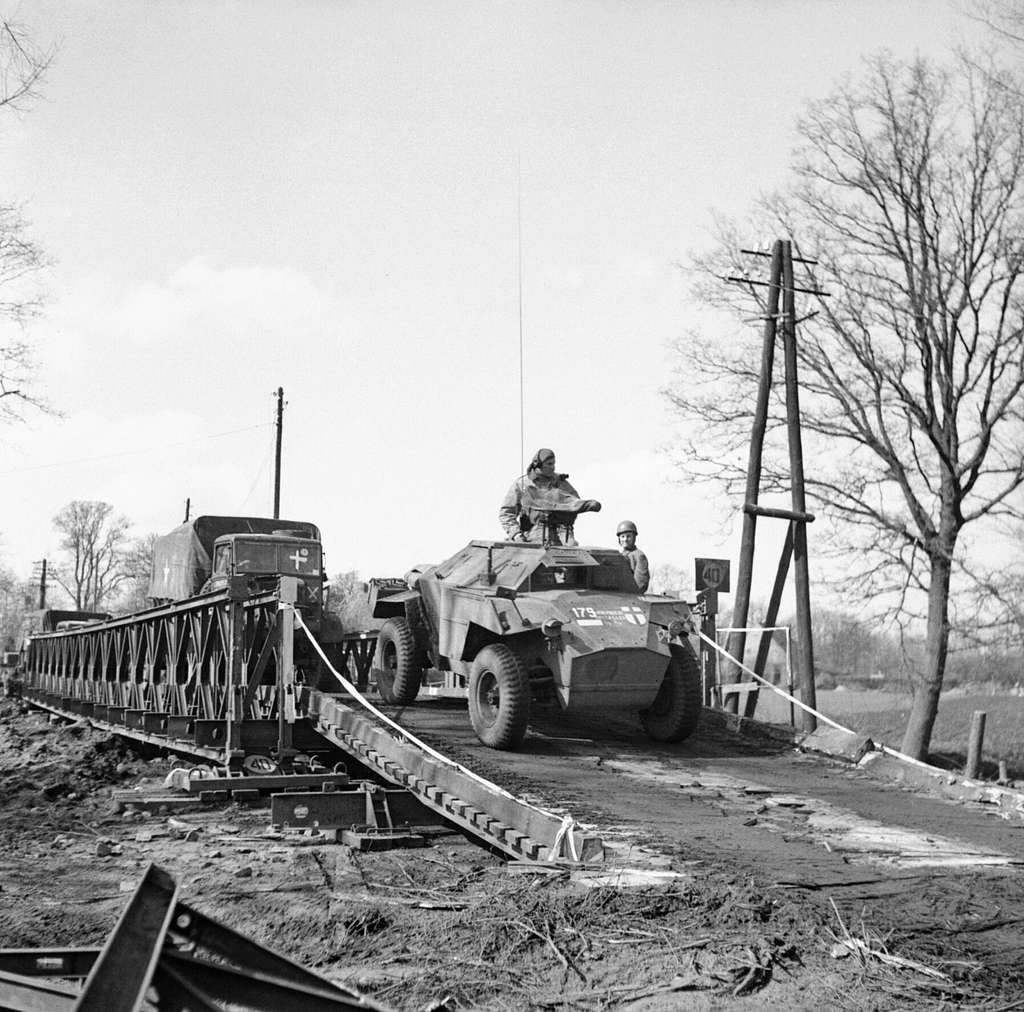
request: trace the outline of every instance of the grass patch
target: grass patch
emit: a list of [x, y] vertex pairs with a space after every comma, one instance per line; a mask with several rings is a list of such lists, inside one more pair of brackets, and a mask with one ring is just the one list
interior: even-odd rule
[[[973, 713], [976, 709], [987, 713], [983, 752], [983, 776], [995, 778], [999, 760], [1006, 762], [1010, 777], [1024, 779], [1024, 697], [1008, 694], [977, 694], [945, 694], [941, 699], [931, 742], [932, 759], [941, 765], [958, 768], [963, 766]], [[904, 694], [887, 693], [879, 690], [823, 690], [817, 694], [818, 710], [836, 721], [891, 747], [899, 748], [911, 710], [911, 696]], [[789, 720], [789, 703], [769, 692], [762, 692], [757, 713], [759, 719], [782, 723]]]

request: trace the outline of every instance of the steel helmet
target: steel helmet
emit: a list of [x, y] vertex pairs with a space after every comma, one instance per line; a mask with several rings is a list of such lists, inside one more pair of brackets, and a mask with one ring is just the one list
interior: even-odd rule
[[627, 532], [630, 532], [637, 536], [638, 532], [636, 525], [631, 521], [627, 520], [619, 523], [616, 532], [617, 536]]

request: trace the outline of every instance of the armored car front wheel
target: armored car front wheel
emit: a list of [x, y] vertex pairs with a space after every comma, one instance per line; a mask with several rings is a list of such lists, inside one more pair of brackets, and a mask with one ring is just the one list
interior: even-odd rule
[[468, 700], [471, 723], [481, 742], [492, 749], [513, 750], [521, 744], [525, 736], [529, 719], [530, 690], [527, 672], [520, 659], [504, 644], [494, 644], [481, 650], [473, 662], [468, 687]]
[[701, 678], [698, 662], [691, 648], [672, 645], [668, 666], [657, 696], [649, 708], [640, 712], [640, 718], [644, 728], [651, 738], [658, 741], [677, 742], [689, 737], [696, 730], [702, 706]]
[[409, 705], [415, 700], [420, 686], [422, 670], [418, 662], [414, 635], [406, 619], [399, 617], [387, 619], [379, 631], [377, 645], [377, 665], [392, 682], [389, 693], [390, 697], [388, 701], [401, 706]]

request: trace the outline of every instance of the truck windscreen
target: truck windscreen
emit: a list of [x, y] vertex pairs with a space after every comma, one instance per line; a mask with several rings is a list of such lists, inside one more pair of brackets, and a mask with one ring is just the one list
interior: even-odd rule
[[319, 575], [321, 567], [320, 549], [319, 545], [313, 545], [236, 542], [235, 547], [235, 573], [279, 574], [309, 576]]

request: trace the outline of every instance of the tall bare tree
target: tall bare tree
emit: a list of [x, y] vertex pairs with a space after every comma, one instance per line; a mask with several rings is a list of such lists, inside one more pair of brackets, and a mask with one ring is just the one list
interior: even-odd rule
[[132, 577], [133, 571], [128, 534], [130, 523], [127, 518], [114, 514], [113, 506], [105, 502], [76, 500], [64, 507], [54, 518], [54, 526], [62, 534], [61, 547], [66, 551], [66, 559], [55, 569], [54, 577], [73, 599], [77, 610], [98, 611], [105, 607], [120, 587]]
[[[796, 127], [800, 138], [790, 187], [759, 202], [750, 232], [721, 221], [717, 248], [692, 264], [702, 274], [696, 290], [705, 303], [747, 317], [764, 309], [754, 286], [725, 286], [720, 275], [743, 271], [739, 246], [789, 235], [818, 262], [806, 280], [832, 293], [799, 328], [798, 346], [808, 497], [832, 522], [831, 545], [855, 560], [846, 587], [905, 621], [924, 622], [927, 656], [915, 680], [914, 701], [902, 748], [917, 758], [926, 754], [939, 702], [955, 611], [951, 612], [951, 586], [984, 568], [981, 557], [968, 558], [963, 533], [970, 525], [982, 531], [1001, 517], [1019, 519], [1024, 471], [1024, 112], [1020, 82], [1007, 72], [963, 58], [946, 68], [921, 60], [903, 63], [884, 55], [869, 60], [863, 80], [841, 84], [827, 99], [810, 104]], [[679, 462], [692, 474], [718, 479], [741, 495], [745, 475], [742, 448], [749, 437], [759, 356], [753, 341], [715, 342], [693, 333], [679, 343], [678, 381], [666, 392], [692, 434], [681, 446]], [[781, 395], [773, 402], [764, 474], [768, 490], [788, 488]]]
[[[14, 203], [0, 202], [0, 421], [13, 421], [21, 419], [26, 408], [50, 410], [36, 383], [36, 364], [31, 343], [25, 333], [25, 325], [41, 309], [42, 295], [34, 280], [47, 261], [39, 245], [30, 237], [27, 224], [20, 207]], [[0, 23], [0, 109], [10, 112], [22, 111], [36, 95], [38, 87], [55, 56], [55, 48], [41, 48], [34, 43], [28, 30], [16, 23], [2, 19]]]

